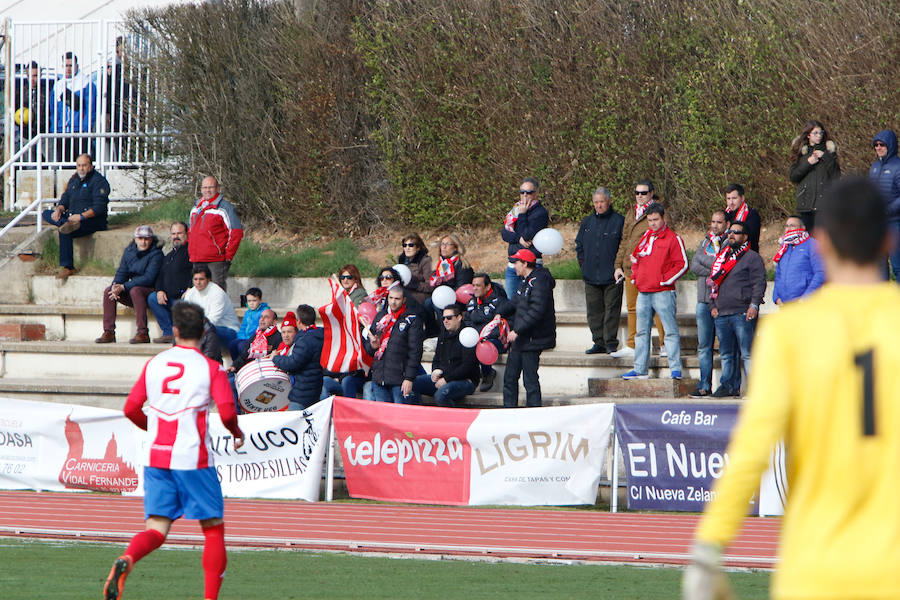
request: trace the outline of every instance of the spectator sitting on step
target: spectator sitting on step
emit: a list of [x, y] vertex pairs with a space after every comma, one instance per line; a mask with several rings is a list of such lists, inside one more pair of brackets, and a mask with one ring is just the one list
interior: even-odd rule
[[442, 312], [443, 328], [438, 337], [430, 374], [417, 375], [413, 383], [413, 392], [417, 397], [423, 394], [433, 396], [436, 405], [444, 407], [455, 407], [455, 403], [474, 392], [480, 376], [479, 364], [475, 354], [475, 347], [467, 348], [459, 341], [459, 334], [463, 323], [464, 309], [458, 302], [444, 308]]
[[222, 346], [227, 348], [229, 343], [235, 339], [240, 325], [233, 306], [226, 292], [211, 280], [211, 273], [209, 267], [203, 264], [192, 267], [192, 278], [193, 286], [185, 292], [183, 299], [199, 305], [204, 309], [204, 313], [216, 329]]
[[398, 286], [402, 286], [402, 281], [400, 275], [393, 267], [385, 266], [379, 270], [379, 274], [376, 278], [376, 287], [374, 291], [367, 296], [366, 300], [373, 303], [379, 312], [386, 304], [389, 290]]
[[262, 291], [257, 287], [250, 287], [245, 294], [247, 308], [241, 320], [241, 325], [237, 333], [236, 339], [231, 342], [228, 347], [233, 361], [248, 348], [258, 329], [260, 318], [263, 312], [270, 309], [269, 305], [262, 301]]
[[64, 280], [75, 273], [73, 238], [83, 237], [98, 231], [107, 230], [107, 208], [109, 200], [110, 187], [106, 178], [94, 169], [91, 156], [83, 153], [76, 160], [76, 173], [70, 178], [58, 203], [53, 209], [44, 210], [42, 214], [43, 220], [59, 228], [59, 259], [61, 268], [55, 277]]
[[152, 285], [156, 280], [163, 257], [157, 238], [149, 226], [143, 225], [135, 229], [133, 241], [126, 247], [111, 285], [103, 291], [103, 334], [94, 341], [98, 343], [111, 343], [116, 341], [115, 331], [116, 309], [117, 302], [135, 308], [137, 328], [136, 334], [129, 342], [133, 344], [150, 342], [147, 318], [147, 298], [153, 291]]
[[[465, 258], [465, 247], [455, 234], [447, 234], [440, 239], [438, 262], [429, 277], [430, 294], [439, 286], [448, 286], [455, 290], [463, 285], [471, 283], [474, 271]], [[424, 302], [423, 321], [426, 339], [437, 336], [443, 328], [441, 324], [441, 310], [435, 307], [430, 297]]]
[[231, 263], [238, 250], [243, 234], [242, 224], [233, 205], [221, 196], [218, 180], [210, 175], [201, 181], [201, 196], [196, 202], [190, 213], [189, 245], [191, 261], [194, 265], [203, 264], [207, 265], [213, 275], [212, 279], [222, 290], [227, 290], [227, 279]]
[[290, 408], [294, 410], [302, 410], [319, 401], [322, 384], [321, 354], [324, 343], [324, 331], [315, 325], [316, 310], [311, 306], [304, 304], [298, 306], [296, 312], [298, 320], [297, 331], [289, 354], [285, 355], [276, 354], [271, 357], [275, 366], [288, 374], [292, 382], [289, 398]]
[[162, 332], [162, 336], [152, 342], [169, 344], [173, 342], [171, 309], [191, 285], [192, 279], [192, 266], [188, 257], [187, 238], [187, 226], [183, 221], [173, 222], [170, 229], [172, 248], [163, 258], [154, 286], [155, 292], [148, 296], [148, 305], [153, 313]]
[[[513, 312], [513, 305], [502, 286], [498, 283], [492, 281], [487, 273], [476, 273], [473, 277], [472, 281], [474, 296], [466, 303], [465, 324], [480, 331], [497, 316], [509, 319]], [[481, 365], [481, 384], [478, 391], [484, 392], [489, 391], [493, 385], [497, 372], [491, 365]], [[507, 350], [500, 340], [500, 328], [495, 328], [486, 339], [496, 346], [499, 355]]]
[[[273, 310], [266, 308], [260, 315], [258, 321], [258, 326], [253, 339], [241, 352], [233, 361], [231, 366], [226, 371], [233, 374], [240, 370], [242, 367], [255, 358], [261, 358], [269, 355], [276, 351], [281, 346], [283, 338], [276, 324], [277, 320], [277, 315]], [[264, 352], [255, 353], [255, 344], [260, 335], [266, 340], [266, 347]]]
[[269, 354], [269, 359], [276, 355], [285, 356], [290, 353], [298, 328], [296, 314], [292, 311], [288, 311], [281, 323], [280, 328], [280, 332], [283, 339], [276, 349]]

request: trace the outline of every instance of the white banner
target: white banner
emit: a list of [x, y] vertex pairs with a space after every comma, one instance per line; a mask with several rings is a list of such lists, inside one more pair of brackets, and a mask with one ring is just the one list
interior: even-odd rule
[[467, 438], [472, 454], [469, 504], [473, 505], [496, 504], [537, 505], [595, 504], [602, 472], [605, 467], [613, 421], [614, 404], [587, 405], [499, 410], [482, 410], [469, 428]]
[[[121, 493], [125, 495], [142, 495], [143, 490], [139, 446], [145, 442], [145, 433], [136, 427], [119, 411], [74, 405], [7, 399], [0, 399], [0, 489], [30, 489], [60, 491], [90, 490]], [[331, 415], [331, 398], [304, 410], [240, 415], [239, 423], [246, 436], [245, 445], [236, 452], [230, 433], [222, 426], [217, 414], [210, 415], [210, 430], [215, 464], [225, 496], [318, 500]]]

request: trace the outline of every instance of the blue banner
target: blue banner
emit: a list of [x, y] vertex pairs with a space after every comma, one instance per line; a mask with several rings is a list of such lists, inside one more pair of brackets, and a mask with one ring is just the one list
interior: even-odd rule
[[[627, 479], [628, 509], [701, 512], [706, 502], [712, 498], [712, 486], [728, 462], [726, 447], [738, 413], [738, 405], [708, 404], [617, 404], [615, 414], [616, 431], [624, 459]], [[752, 513], [756, 514], [756, 505], [754, 501]]]

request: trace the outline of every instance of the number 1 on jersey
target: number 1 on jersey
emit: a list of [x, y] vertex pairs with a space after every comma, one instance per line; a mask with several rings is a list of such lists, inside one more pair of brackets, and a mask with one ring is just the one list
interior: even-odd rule
[[861, 368], [863, 372], [863, 434], [866, 436], [874, 436], [876, 432], [875, 423], [874, 390], [873, 349], [855, 355], [854, 358], [855, 365]]
[[175, 362], [166, 362], [167, 367], [174, 367], [177, 372], [164, 378], [162, 384], [162, 394], [180, 394], [180, 388], [170, 387], [169, 384], [180, 379], [184, 375], [185, 369], [183, 364]]

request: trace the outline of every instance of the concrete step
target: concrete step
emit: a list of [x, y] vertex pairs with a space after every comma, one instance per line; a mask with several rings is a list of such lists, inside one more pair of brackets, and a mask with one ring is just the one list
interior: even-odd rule
[[640, 380], [624, 380], [620, 378], [589, 378], [588, 383], [589, 396], [620, 399], [636, 397], [659, 398], [681, 398], [687, 396], [697, 387], [698, 379], [689, 379], [673, 380], [669, 378], [664, 378]]

